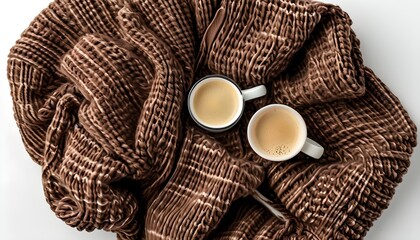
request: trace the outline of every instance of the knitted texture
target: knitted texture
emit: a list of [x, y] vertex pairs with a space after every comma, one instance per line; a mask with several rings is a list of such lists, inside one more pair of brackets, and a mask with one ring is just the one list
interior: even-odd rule
[[173, 176], [159, 195], [150, 206], [146, 224], [147, 238], [152, 239], [168, 238], [177, 239], [199, 239], [205, 237], [208, 232], [214, 229], [233, 201], [250, 193], [261, 183], [264, 176], [263, 168], [248, 159], [232, 159], [221, 146], [211, 138], [204, 137], [192, 128], [187, 133], [180, 158]]
[[[35, 18], [10, 51], [8, 63], [8, 73], [16, 120], [25, 146], [32, 159], [42, 167], [42, 178], [46, 199], [57, 216], [69, 225], [80, 230], [102, 229], [117, 233], [118, 239], [361, 239], [387, 206], [409, 165], [409, 158], [416, 143], [416, 127], [398, 100], [363, 62], [357, 37], [352, 30], [350, 17], [337, 6], [304, 0], [219, 1], [207, 0], [186, 1], [166, 0], [56, 0]], [[308, 135], [326, 148], [323, 157], [316, 161], [300, 153], [289, 161], [277, 163], [262, 159], [251, 150], [246, 137], [246, 127], [253, 113], [261, 107], [272, 102], [290, 105], [302, 114], [308, 127]], [[236, 126], [226, 132], [214, 134], [198, 129], [188, 115], [185, 98], [192, 83], [206, 74], [222, 74], [232, 78], [242, 89], [264, 84], [269, 92], [266, 97], [247, 103], [242, 117]], [[257, 189], [268, 196], [285, 216], [284, 220], [277, 219], [249, 196]]]

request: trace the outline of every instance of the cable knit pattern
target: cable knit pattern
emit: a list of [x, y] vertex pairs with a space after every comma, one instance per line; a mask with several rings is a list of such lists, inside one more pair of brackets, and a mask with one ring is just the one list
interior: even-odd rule
[[236, 80], [242, 85], [247, 87], [267, 83], [280, 72], [286, 68], [290, 60], [301, 47], [315, 26], [321, 19], [321, 12], [325, 7], [319, 8], [308, 2], [299, 1], [224, 1], [222, 6], [226, 8], [227, 15], [218, 35], [215, 39], [207, 59], [210, 70], [224, 74]]
[[[359, 42], [350, 27], [351, 21], [347, 14], [341, 11], [336, 7], [331, 7], [324, 11], [324, 15], [320, 23], [316, 26], [305, 44], [296, 54], [289, 65], [288, 69], [279, 76], [273, 82], [273, 91], [275, 101], [290, 105], [295, 107], [325, 102], [329, 102], [344, 98], [354, 98], [362, 95], [365, 91], [364, 84], [364, 73], [361, 53], [359, 49]], [[311, 82], [306, 80], [311, 78]]]
[[[171, 0], [55, 0], [35, 18], [10, 51], [8, 63], [8, 77], [14, 104], [15, 118], [27, 151], [33, 160], [42, 167], [42, 178], [46, 199], [54, 213], [67, 224], [80, 230], [102, 229], [116, 233], [119, 239], [361, 239], [388, 205], [397, 185], [409, 167], [409, 158], [416, 143], [416, 127], [398, 100], [363, 62], [358, 39], [352, 30], [350, 17], [337, 6], [306, 0], [243, 1], [237, 0], [197, 0], [193, 1]], [[316, 161], [300, 153], [289, 161], [277, 163], [264, 160], [253, 152], [246, 138], [246, 127], [253, 113], [261, 107], [271, 103], [283, 103], [296, 108], [303, 116], [308, 126], [308, 135], [326, 148], [323, 157]], [[192, 83], [206, 74], [223, 74], [229, 76], [243, 89], [264, 83], [268, 90], [267, 96], [247, 103], [242, 117], [236, 126], [225, 132], [215, 134], [199, 130], [187, 114], [185, 98]], [[279, 220], [249, 196], [257, 189], [271, 198], [276, 208], [284, 214], [285, 220]]]
[[180, 158], [172, 177], [158, 197], [154, 200], [149, 209], [150, 214], [147, 216], [146, 223], [147, 239], [201, 239], [207, 235], [214, 229], [233, 201], [254, 191], [261, 182], [264, 176], [262, 167], [247, 159], [234, 159], [213, 139], [205, 137], [200, 133], [191, 129], [187, 133]]

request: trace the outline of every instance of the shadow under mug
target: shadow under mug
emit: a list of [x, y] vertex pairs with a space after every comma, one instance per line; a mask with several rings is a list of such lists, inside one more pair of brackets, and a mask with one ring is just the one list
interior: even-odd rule
[[[187, 103], [189, 112], [192, 118], [199, 126], [208, 131], [213, 132], [221, 132], [229, 129], [235, 125], [240, 119], [244, 110], [245, 102], [246, 101], [264, 96], [267, 92], [265, 85], [261, 85], [245, 90], [241, 90], [239, 86], [231, 79], [223, 75], [207, 75], [199, 80], [194, 84], [189, 92]], [[237, 105], [232, 115], [227, 121], [222, 124], [211, 124], [207, 122], [198, 116], [199, 115], [195, 105], [195, 99], [200, 89], [207, 84], [211, 83], [214, 82], [219, 82], [226, 83], [225, 87], [230, 88], [232, 94]], [[225, 108], [224, 104], [229, 104], [225, 102], [226, 103], [218, 104], [218, 102], [216, 108]], [[207, 101], [214, 101], [211, 99], [204, 99]], [[215, 99], [219, 101], [224, 101], [221, 99]]]
[[[313, 140], [307, 137], [307, 127], [301, 115], [297, 111], [290, 107], [282, 104], [271, 104], [259, 109], [252, 117], [248, 124], [247, 133], [249, 143], [253, 150], [260, 156], [265, 159], [273, 161], [283, 161], [291, 159], [300, 152], [302, 152], [313, 158], [318, 159], [322, 156], [324, 149], [322, 146]], [[283, 119], [290, 118], [289, 122], [285, 122], [284, 126], [281, 125], [282, 123], [274, 118], [274, 120], [260, 120], [269, 116], [275, 111], [278, 111], [280, 115], [284, 114]], [[283, 139], [281, 141], [287, 141], [288, 136], [293, 139], [285, 151], [282, 147], [277, 153], [272, 147], [284, 144], [275, 142], [280, 135]], [[263, 146], [266, 142], [271, 140], [276, 143], [269, 143], [270, 147]], [[273, 128], [269, 122], [269, 121], [275, 123]], [[261, 124], [265, 124], [263, 132], [261, 126]], [[264, 137], [263, 134], [270, 135]], [[263, 140], [260, 139], [264, 139], [264, 143], [262, 145]]]

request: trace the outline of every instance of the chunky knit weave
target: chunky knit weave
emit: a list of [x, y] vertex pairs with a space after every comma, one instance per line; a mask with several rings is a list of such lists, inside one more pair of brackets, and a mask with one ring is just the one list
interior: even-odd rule
[[[34, 161], [42, 166], [42, 177], [46, 199], [57, 216], [69, 225], [80, 230], [102, 229], [116, 233], [119, 239], [324, 239], [361, 239], [388, 204], [409, 165], [409, 158], [416, 143], [416, 128], [398, 100], [362, 61], [358, 40], [352, 30], [350, 17], [337, 6], [312, 1], [270, 0], [247, 1], [233, 0], [197, 0], [193, 1], [167, 0], [56, 0], [36, 17], [11, 50], [8, 63], [8, 73], [16, 118], [26, 149]], [[271, 103], [284, 103], [296, 108], [303, 116], [308, 126], [308, 135], [326, 148], [323, 158], [316, 161], [300, 153], [288, 162], [275, 163], [261, 159], [249, 147], [246, 137], [246, 126], [251, 116], [258, 108]], [[192, 82], [209, 73], [225, 74], [245, 88], [264, 83], [269, 91], [266, 97], [246, 104], [245, 112], [240, 122], [228, 132], [213, 134], [199, 129], [191, 120], [185, 108], [185, 97]], [[286, 217], [280, 221], [249, 197], [257, 188], [271, 198], [276, 206]]]

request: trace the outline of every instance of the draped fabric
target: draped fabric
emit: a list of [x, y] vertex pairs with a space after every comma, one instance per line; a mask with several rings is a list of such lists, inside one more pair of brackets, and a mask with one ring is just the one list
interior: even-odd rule
[[[416, 143], [416, 127], [398, 100], [363, 62], [357, 37], [352, 30], [350, 17], [337, 6], [313, 1], [297, 0], [216, 1], [212, 0], [55, 0], [33, 20], [10, 51], [8, 63], [8, 73], [16, 120], [26, 149], [33, 160], [42, 167], [42, 178], [46, 199], [58, 218], [76, 229], [90, 231], [97, 229], [115, 232], [120, 239], [361, 239], [387, 206], [409, 165], [409, 158]], [[308, 135], [325, 147], [325, 153], [319, 161], [300, 154], [286, 162], [268, 162], [254, 153], [247, 142], [246, 127], [251, 116], [258, 108], [271, 103], [282, 103], [294, 107], [303, 115], [308, 127]], [[266, 97], [246, 103], [244, 115], [236, 126], [223, 133], [208, 133], [194, 124], [186, 110], [185, 99], [191, 84], [207, 74], [222, 74], [231, 78], [242, 88], [264, 84], [269, 92]], [[279, 220], [249, 196], [257, 189], [272, 199], [276, 208], [285, 215], [285, 220]], [[224, 11], [222, 20], [215, 16], [218, 10]], [[217, 32], [212, 31], [212, 21], [218, 23]]]

